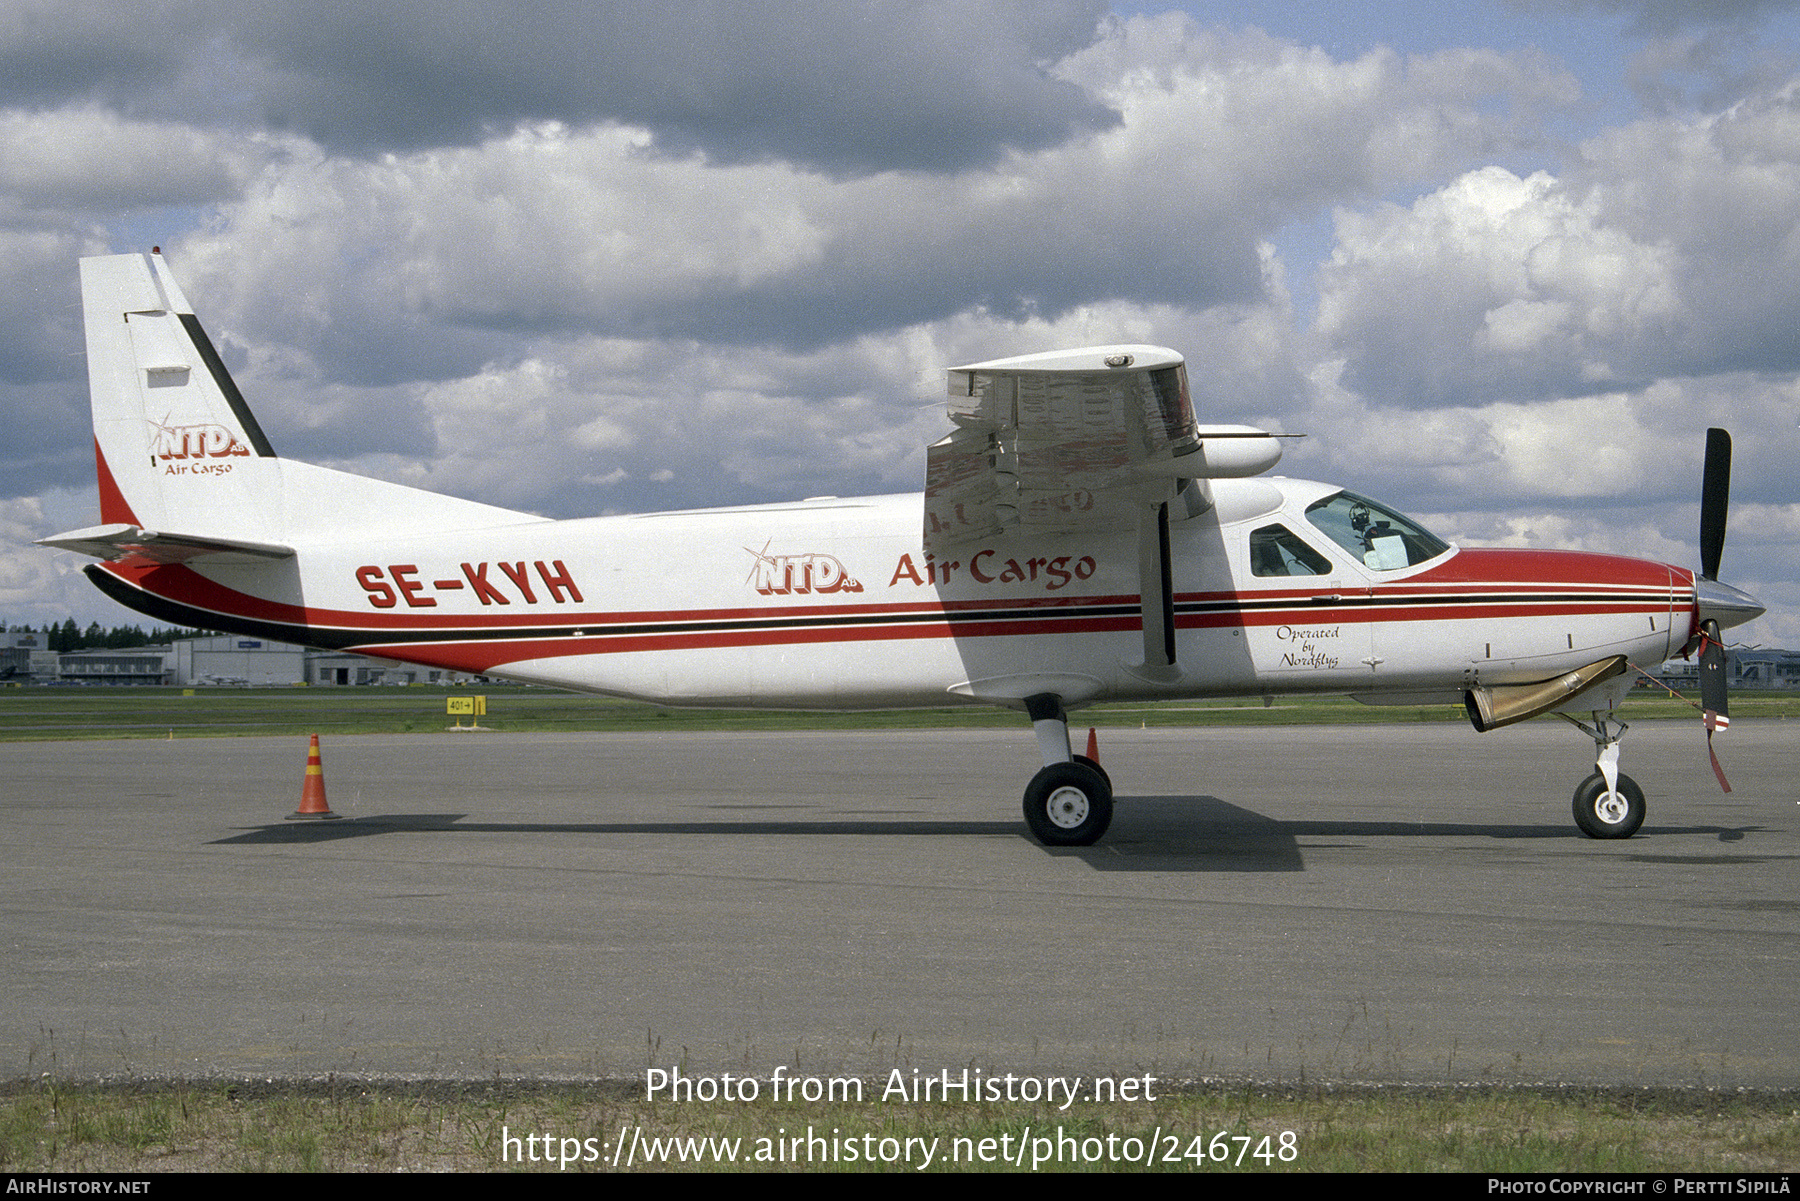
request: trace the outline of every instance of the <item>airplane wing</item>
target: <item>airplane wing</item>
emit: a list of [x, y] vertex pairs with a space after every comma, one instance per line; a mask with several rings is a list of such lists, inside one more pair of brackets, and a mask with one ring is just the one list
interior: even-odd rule
[[70, 532], [39, 540], [37, 544], [75, 551], [110, 561], [136, 555], [162, 564], [179, 564], [203, 556], [240, 556], [250, 560], [290, 558], [295, 554], [293, 548], [275, 544], [147, 530], [130, 524], [114, 523]]
[[927, 551], [1007, 535], [1137, 528], [1144, 510], [1175, 499], [1190, 480], [1260, 474], [1279, 460], [1279, 445], [1271, 434], [1244, 426], [1198, 426], [1181, 355], [1156, 346], [1118, 345], [1036, 354], [953, 368], [949, 372], [949, 415], [957, 429], [928, 449], [924, 528]]
[[1245, 426], [1199, 426], [1195, 418], [1182, 356], [1156, 346], [1116, 345], [1029, 355], [952, 368], [949, 372], [949, 414], [957, 429], [928, 449], [923, 546], [934, 555], [961, 544], [1024, 535], [1109, 531], [1136, 532], [1143, 609], [1144, 661], [1133, 668], [1151, 679], [1176, 678], [1172, 580], [1169, 553], [1170, 502], [1183, 497], [1182, 517], [1196, 515], [1211, 507], [1208, 479], [1260, 474], [1281, 458], [1275, 435]]

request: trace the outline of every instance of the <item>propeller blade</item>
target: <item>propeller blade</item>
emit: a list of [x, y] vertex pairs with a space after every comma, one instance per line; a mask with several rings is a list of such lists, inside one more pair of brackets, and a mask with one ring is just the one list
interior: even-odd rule
[[1729, 728], [1728, 706], [1727, 659], [1725, 648], [1719, 640], [1720, 629], [1717, 621], [1709, 620], [1703, 622], [1699, 653], [1699, 680], [1704, 713], [1703, 722], [1706, 733], [1711, 767], [1724, 793], [1732, 791], [1712, 744], [1714, 733]]
[[1703, 709], [1722, 718], [1728, 718], [1727, 658], [1725, 648], [1719, 639], [1720, 631], [1717, 621], [1708, 621], [1703, 624], [1698, 667], [1699, 683]]
[[1700, 551], [1703, 579], [1717, 580], [1726, 528], [1729, 498], [1731, 455], [1731, 440], [1728, 431], [1712, 427], [1708, 430], [1704, 464], [1701, 507]]

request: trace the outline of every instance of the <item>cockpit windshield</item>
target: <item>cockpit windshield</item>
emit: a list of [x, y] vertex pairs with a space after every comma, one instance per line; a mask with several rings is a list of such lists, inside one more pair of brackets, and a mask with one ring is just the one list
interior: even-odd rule
[[1391, 571], [1422, 563], [1449, 551], [1449, 544], [1397, 513], [1354, 493], [1342, 491], [1317, 502], [1306, 509], [1307, 519], [1320, 531], [1374, 571]]

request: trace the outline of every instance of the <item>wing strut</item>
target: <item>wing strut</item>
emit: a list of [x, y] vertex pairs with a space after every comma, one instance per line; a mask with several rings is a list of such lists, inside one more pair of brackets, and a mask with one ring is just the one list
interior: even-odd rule
[[1147, 505], [1140, 512], [1138, 550], [1144, 655], [1143, 663], [1131, 666], [1135, 673], [1148, 679], [1166, 681], [1177, 677], [1171, 550], [1169, 505], [1165, 502], [1152, 507]]

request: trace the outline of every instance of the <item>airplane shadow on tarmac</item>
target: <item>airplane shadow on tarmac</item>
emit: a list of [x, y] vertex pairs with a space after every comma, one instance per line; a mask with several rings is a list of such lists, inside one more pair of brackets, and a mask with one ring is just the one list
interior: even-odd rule
[[[1279, 821], [1210, 796], [1143, 796], [1117, 798], [1113, 824], [1102, 842], [1092, 847], [1041, 848], [1047, 856], [1083, 859], [1097, 871], [1272, 873], [1306, 870], [1300, 839], [1463, 838], [1561, 841], [1582, 849], [1609, 846], [1582, 838], [1567, 824], [1508, 825], [1491, 823], [1325, 820]], [[889, 820], [859, 818], [633, 822], [472, 822], [462, 813], [382, 814], [342, 820], [272, 823], [214, 841], [213, 845], [300, 845], [392, 834], [668, 835], [798, 837], [829, 835], [969, 838], [1002, 835], [1031, 839], [1022, 821]], [[1655, 834], [1710, 834], [1722, 841], [1739, 841], [1747, 831], [1714, 827], [1646, 828], [1635, 842]]]

